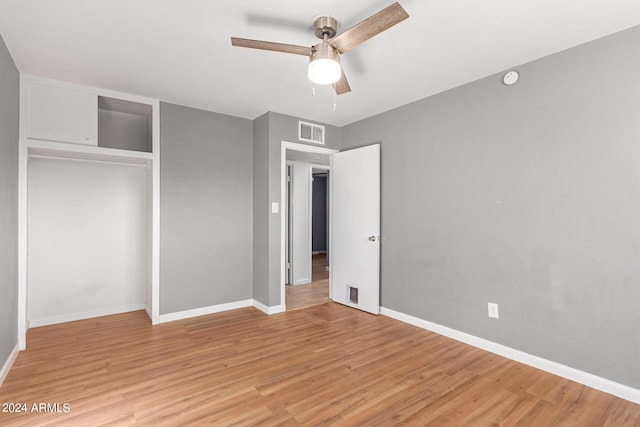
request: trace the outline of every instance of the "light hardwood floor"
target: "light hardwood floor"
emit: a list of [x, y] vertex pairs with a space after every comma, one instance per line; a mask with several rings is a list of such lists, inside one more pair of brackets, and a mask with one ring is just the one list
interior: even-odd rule
[[0, 402], [27, 403], [69, 403], [70, 413], [0, 413], [1, 426], [28, 425], [94, 426], [103, 425], [208, 425], [273, 426], [318, 425], [515, 426], [640, 426], [640, 406], [384, 316], [373, 316], [332, 302], [304, 309], [268, 316], [251, 307], [154, 326], [142, 311], [37, 328], [28, 332], [28, 349], [20, 354], [0, 391]]
[[307, 285], [285, 286], [285, 290], [286, 306], [287, 310], [293, 310], [301, 308], [325, 303], [329, 301], [329, 273], [326, 269], [326, 254], [318, 254], [312, 256], [312, 283]]

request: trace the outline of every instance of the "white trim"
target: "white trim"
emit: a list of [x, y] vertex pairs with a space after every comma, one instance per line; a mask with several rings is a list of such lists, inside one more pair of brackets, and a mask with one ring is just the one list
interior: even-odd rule
[[132, 159], [120, 159], [116, 157], [108, 158], [100, 156], [98, 157], [92, 158], [92, 156], [76, 156], [74, 152], [67, 156], [64, 152], [51, 153], [51, 154], [37, 150], [32, 150], [28, 141], [29, 146], [28, 149], [29, 156], [28, 154], [29, 159], [34, 159], [63, 160], [66, 162], [80, 162], [84, 164], [90, 163], [99, 164], [115, 164], [129, 166], [133, 167], [148, 168], [149, 164], [149, 160], [144, 160], [140, 161]]
[[19, 348], [19, 344], [17, 344], [9, 355], [0, 372], [0, 386], [2, 385], [14, 363], [18, 355], [20, 350]]
[[[334, 218], [333, 214], [334, 210], [334, 183], [335, 179], [334, 156], [330, 156], [330, 167], [331, 169], [329, 177], [329, 188], [327, 189], [329, 192], [329, 210], [328, 214], [329, 228], [328, 250], [329, 266], [333, 267], [334, 263], [333, 231], [333, 224]], [[334, 296], [333, 283], [334, 285], [334, 275], [332, 270], [328, 270], [329, 274], [329, 298], [331, 301], [335, 301]]]
[[632, 402], [640, 404], [640, 390], [555, 362], [481, 338], [444, 326], [422, 319], [386, 308], [381, 306], [381, 314], [386, 316], [433, 332], [510, 359], [527, 365], [562, 377]]
[[158, 323], [163, 323], [186, 319], [211, 314], [247, 307], [254, 307], [269, 315], [280, 313], [285, 311], [284, 305], [272, 306], [267, 306], [254, 299], [248, 299], [234, 302], [226, 303], [205, 307], [193, 309], [161, 315]]
[[152, 205], [151, 210], [151, 279], [151, 312], [150, 316], [153, 324], [159, 323], [159, 319], [160, 267], [160, 164], [160, 145], [161, 141], [160, 130], [160, 102], [157, 100], [152, 100], [152, 148], [153, 160], [151, 166], [152, 179], [151, 200]]
[[164, 323], [179, 320], [226, 311], [241, 308], [253, 306], [254, 300], [250, 299], [245, 300], [220, 304], [204, 307], [177, 312], [166, 314], [160, 314], [157, 323]]
[[253, 302], [253, 306], [268, 315], [271, 315], [281, 313], [285, 311], [285, 307], [284, 305], [272, 306], [267, 306], [264, 304], [254, 299]]
[[152, 318], [152, 311], [151, 307], [149, 307], [145, 302], [144, 307], [144, 309], [149, 317], [150, 318]]
[[24, 75], [20, 75], [20, 100], [19, 131], [19, 154], [18, 177], [18, 326], [17, 324], [18, 345], [20, 350], [26, 350], [26, 333], [28, 328], [27, 321], [27, 257], [28, 251], [27, 244], [28, 240], [27, 229], [28, 203], [27, 204], [28, 172], [28, 154], [26, 138], [26, 125], [27, 107], [26, 102], [27, 96], [26, 92], [27, 82]]
[[135, 304], [122, 307], [109, 308], [69, 314], [61, 315], [38, 319], [29, 320], [28, 325], [31, 328], [44, 326], [61, 323], [87, 319], [98, 317], [124, 313], [134, 311], [145, 309], [145, 304], [141, 303], [139, 304]]
[[[308, 240], [309, 244], [308, 247], [309, 251], [308, 256], [308, 263], [309, 269], [308, 271], [310, 276], [308, 280], [303, 283], [312, 283], [313, 265], [313, 256], [312, 252], [313, 244], [313, 168], [311, 162], [309, 166], [307, 182], [308, 188]], [[298, 285], [297, 284], [295, 280], [293, 285]]]
[[[286, 163], [287, 165], [286, 152], [287, 149], [298, 151], [327, 154], [332, 155], [339, 150], [315, 146], [285, 141], [281, 141], [281, 158], [280, 167], [281, 171], [280, 182], [280, 198], [279, 200], [280, 206], [284, 206], [286, 191]], [[285, 264], [286, 230], [286, 217], [280, 213], [281, 228], [280, 245], [281, 247], [279, 260], [280, 270], [280, 291], [281, 295], [280, 302], [280, 306], [286, 309], [285, 294], [286, 272]]]
[[291, 169], [293, 162], [288, 160], [285, 166], [285, 188], [284, 201], [281, 207], [281, 209], [285, 218], [284, 222], [285, 226], [284, 234], [285, 238], [285, 254], [284, 258], [285, 268], [285, 283], [288, 283], [293, 280], [292, 264], [292, 244], [291, 227], [292, 209], [290, 197], [291, 187], [292, 186], [291, 179], [292, 172]]
[[53, 141], [26, 139], [28, 151], [30, 156], [41, 156], [55, 158], [86, 160], [92, 160], [106, 162], [126, 163], [143, 165], [146, 166], [150, 160], [153, 160], [153, 154], [151, 153], [94, 146], [73, 144]]
[[305, 285], [313, 283], [311, 282], [313, 281], [309, 278], [303, 278], [301, 279], [295, 280], [293, 284], [291, 285], [295, 286], [300, 285]]

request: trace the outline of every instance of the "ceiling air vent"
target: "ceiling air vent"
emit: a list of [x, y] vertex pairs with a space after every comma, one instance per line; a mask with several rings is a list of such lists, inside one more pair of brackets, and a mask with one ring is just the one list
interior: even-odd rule
[[323, 126], [301, 121], [299, 121], [299, 140], [309, 142], [320, 144], [325, 144], [325, 127]]

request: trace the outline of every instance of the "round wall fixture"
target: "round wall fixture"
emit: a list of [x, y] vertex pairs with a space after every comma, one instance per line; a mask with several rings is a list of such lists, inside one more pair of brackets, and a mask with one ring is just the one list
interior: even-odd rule
[[504, 84], [509, 86], [514, 84], [518, 81], [519, 77], [519, 73], [517, 71], [513, 70], [508, 72], [503, 76], [503, 82]]

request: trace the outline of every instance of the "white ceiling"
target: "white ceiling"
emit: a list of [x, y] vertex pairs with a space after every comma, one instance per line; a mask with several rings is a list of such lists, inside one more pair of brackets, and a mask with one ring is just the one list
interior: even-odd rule
[[342, 62], [353, 91], [335, 98], [330, 87], [317, 87], [315, 97], [306, 75], [307, 60], [301, 56], [231, 47], [230, 36], [306, 45], [317, 43], [310, 26], [315, 16], [329, 14], [339, 19], [339, 33], [390, 4], [393, 0], [272, 0], [268, 1], [246, 0], [96, 0], [0, 0], [0, 30], [20, 72], [156, 98], [164, 101], [252, 119], [269, 110], [341, 126], [576, 45], [640, 24], [640, 0], [401, 0], [410, 18], [344, 55]]

